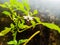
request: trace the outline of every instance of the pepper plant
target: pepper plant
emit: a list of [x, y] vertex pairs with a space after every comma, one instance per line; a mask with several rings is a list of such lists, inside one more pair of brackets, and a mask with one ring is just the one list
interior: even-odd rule
[[[36, 25], [41, 24], [51, 29], [57, 30], [60, 33], [60, 27], [54, 24], [51, 23], [45, 23], [45, 22], [42, 22], [40, 21], [40, 18], [33, 15], [36, 15], [38, 12], [37, 10], [34, 10], [33, 12], [30, 11], [31, 10], [30, 6], [29, 7], [28, 0], [22, 0], [22, 2], [19, 2], [18, 0], [9, 0], [9, 2], [5, 2], [4, 4], [0, 4], [0, 5], [2, 8], [6, 8], [9, 9], [10, 11], [5, 10], [5, 11], [1, 12], [10, 18], [13, 22], [10, 25], [9, 29], [8, 27], [5, 27], [5, 30], [3, 30], [0, 32], [0, 36], [5, 36], [7, 33], [12, 32], [12, 35], [13, 35], [13, 40], [12, 40], [8, 42], [7, 43], [12, 45], [13, 44], [13, 45], [20, 45], [21, 43], [24, 43], [23, 45], [26, 45], [37, 34], [40, 33], [40, 30], [33, 34], [29, 39], [22, 39], [18, 41], [16, 39], [17, 32], [22, 33], [23, 31], [27, 31], [27, 29], [31, 28], [32, 27], [35, 28]], [[27, 24], [25, 24], [25, 20], [31, 23], [31, 25], [27, 25]], [[17, 11], [23, 12], [22, 16], [19, 13], [17, 13]], [[34, 21], [35, 19], [36, 21]], [[24, 42], [25, 42], [25, 43]]]

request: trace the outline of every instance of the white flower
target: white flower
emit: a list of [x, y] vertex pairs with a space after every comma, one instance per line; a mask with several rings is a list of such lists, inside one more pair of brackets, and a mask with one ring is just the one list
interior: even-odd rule
[[28, 16], [23, 16], [25, 20], [26, 19], [27, 21], [32, 20], [33, 20], [33, 16], [32, 18], [28, 13]]

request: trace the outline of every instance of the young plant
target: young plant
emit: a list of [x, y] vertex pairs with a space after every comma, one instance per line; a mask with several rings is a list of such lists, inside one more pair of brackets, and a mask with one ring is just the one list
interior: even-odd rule
[[[33, 14], [32, 12], [30, 12], [30, 7], [29, 4], [26, 3], [26, 0], [24, 1], [24, 0], [22, 0], [22, 2], [18, 2], [17, 0], [10, 0], [10, 2], [5, 2], [4, 4], [0, 4], [0, 5], [2, 8], [8, 8], [10, 11], [8, 11], [7, 10], [2, 12], [3, 14], [5, 14], [6, 16], [10, 17], [11, 20], [13, 21], [13, 23], [11, 23], [9, 28], [7, 27], [8, 28], [0, 32], [0, 36], [4, 36], [11, 31], [13, 36], [13, 40], [9, 41], [8, 44], [11, 44], [11, 45], [14, 44], [14, 45], [18, 45], [27, 41], [27, 39], [23, 39], [18, 41], [16, 40], [16, 35], [18, 31], [20, 33], [32, 27], [35, 27], [35, 26], [37, 23], [33, 19], [37, 17], [32, 17], [34, 15], [38, 13], [37, 10], [34, 10]], [[30, 21], [33, 24], [29, 26], [27, 24], [25, 24], [25, 20]], [[20, 10], [21, 12], [23, 12], [24, 15], [20, 16], [20, 14], [17, 14], [17, 12], [15, 11]], [[24, 15], [26, 15], [24, 16]], [[22, 29], [20, 30], [20, 29]], [[7, 31], [7, 32], [6, 32]]]
[[[9, 41], [8, 44], [9, 44], [13, 45], [11, 44], [16, 45], [20, 45], [20, 44], [25, 42], [26, 44], [26, 40], [28, 43], [31, 39], [32, 38], [26, 39], [22, 39], [18, 41], [16, 39], [17, 32], [21, 33], [22, 32], [32, 27], [35, 28], [36, 25], [41, 24], [51, 29], [55, 29], [56, 30], [60, 33], [60, 27], [54, 24], [50, 23], [45, 23], [40, 21], [40, 18], [33, 16], [38, 13], [37, 10], [35, 10], [32, 12], [30, 11], [31, 9], [29, 5], [26, 0], [22, 0], [22, 2], [20, 2], [16, 0], [11, 0], [8, 2], [3, 3], [5, 4], [0, 4], [1, 7], [3, 8], [7, 8], [11, 11], [6, 11], [8, 10], [1, 12], [4, 14], [9, 17], [10, 17], [10, 19], [14, 22], [12, 23], [11, 23], [9, 28], [7, 27], [8, 28], [4, 28], [6, 29], [0, 32], [0, 36], [4, 36], [11, 31], [13, 36], [13, 40]], [[26, 24], [25, 25], [25, 20], [31, 23], [31, 25], [30, 26]], [[20, 16], [19, 12], [18, 14], [17, 11], [23, 12], [24, 15]], [[38, 33], [34, 33], [34, 35], [32, 35], [33, 38], [35, 34], [36, 34]], [[37, 32], [40, 33], [40, 30]], [[37, 22], [34, 21], [35, 19], [36, 21]]]

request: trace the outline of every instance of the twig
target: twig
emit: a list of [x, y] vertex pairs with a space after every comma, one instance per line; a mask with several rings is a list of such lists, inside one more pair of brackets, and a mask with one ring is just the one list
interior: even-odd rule
[[26, 45], [33, 37], [39, 33], [40, 33], [40, 31], [36, 31], [25, 43], [22, 45]]
[[[30, 26], [26, 29], [21, 30], [21, 32], [18, 28], [18, 32], [21, 33], [24, 31], [25, 31], [30, 28], [33, 27], [32, 25]], [[41, 23], [37, 23], [35, 26], [39, 24]]]

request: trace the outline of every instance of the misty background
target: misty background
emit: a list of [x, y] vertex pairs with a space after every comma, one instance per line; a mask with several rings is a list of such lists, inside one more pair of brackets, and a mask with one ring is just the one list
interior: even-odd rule
[[[50, 16], [50, 18], [53, 18], [54, 21], [55, 17], [60, 18], [60, 0], [29, 0], [29, 3], [32, 9], [37, 9], [41, 15], [43, 16], [46, 18], [47, 15]], [[0, 0], [0, 3], [8, 2], [9, 0]], [[21, 1], [21, 0], [18, 0], [18, 1]], [[54, 16], [56, 16], [54, 17]], [[49, 17], [48, 17], [49, 18]]]

